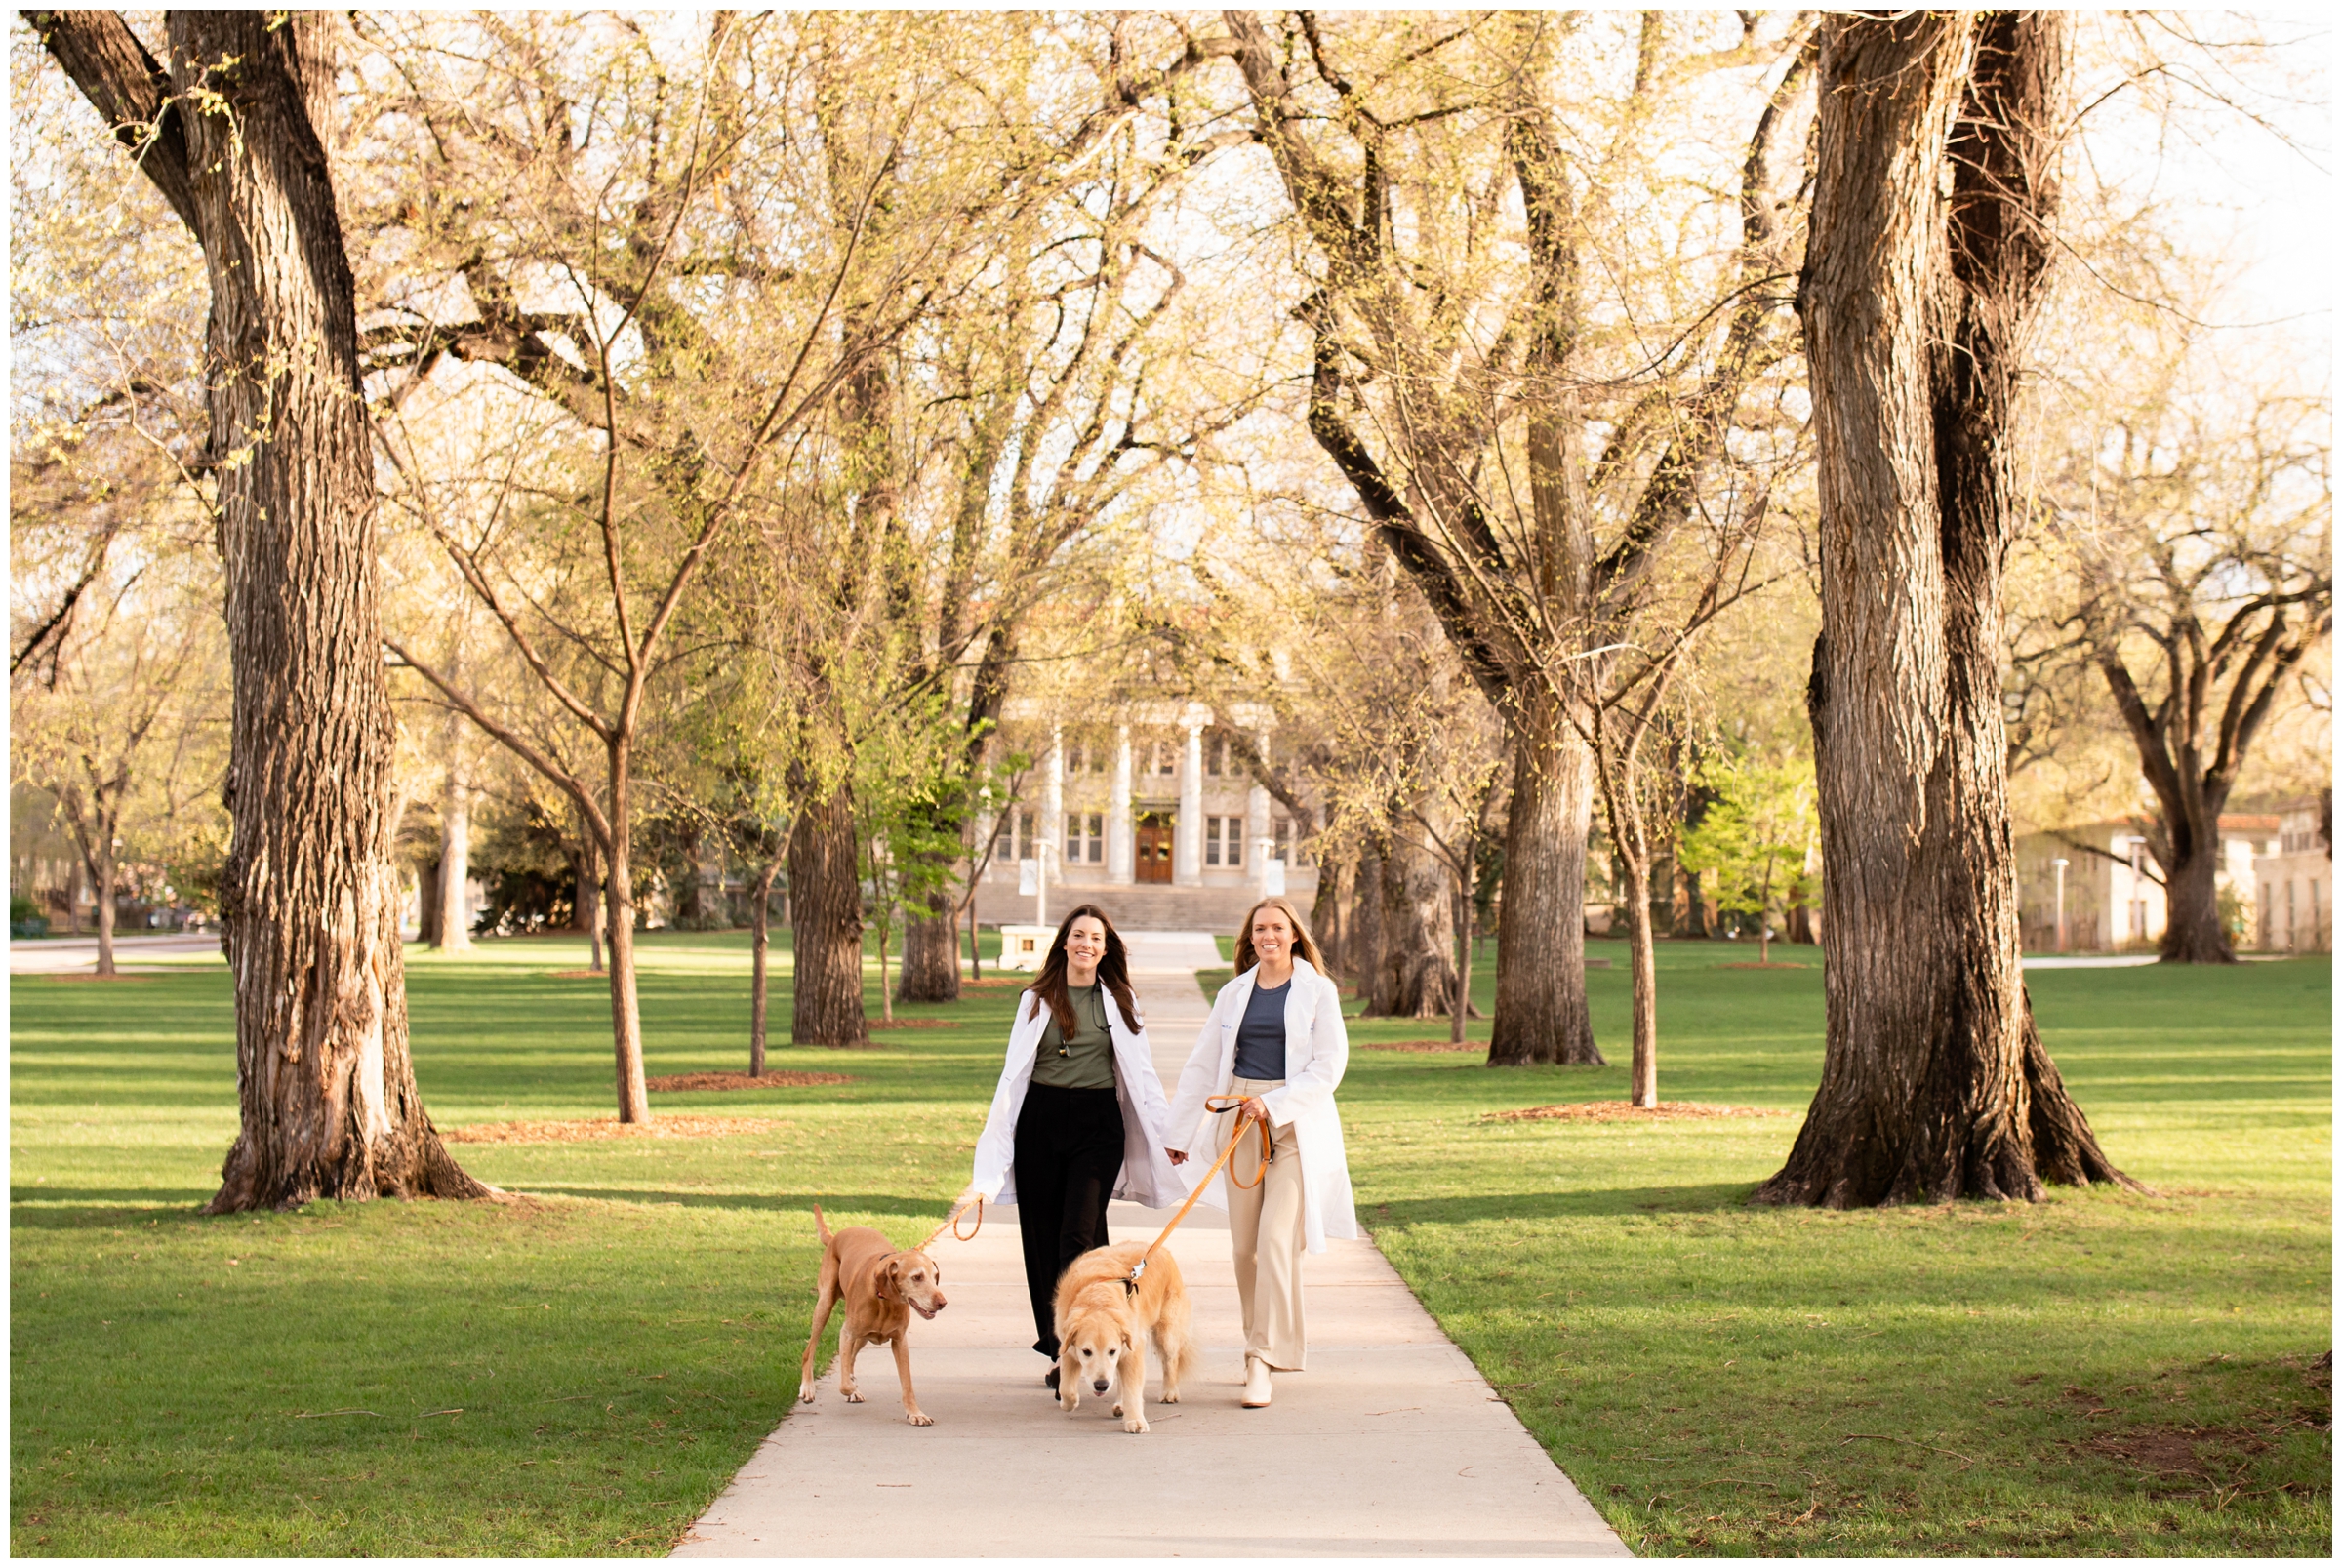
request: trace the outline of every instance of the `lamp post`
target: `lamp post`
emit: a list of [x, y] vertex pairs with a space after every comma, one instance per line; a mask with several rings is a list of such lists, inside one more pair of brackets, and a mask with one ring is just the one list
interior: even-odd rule
[[2055, 937], [2056, 948], [2061, 954], [2067, 950], [2068, 943], [2064, 892], [2066, 868], [2070, 863], [2066, 858], [2056, 858], [2053, 862], [2055, 873]]

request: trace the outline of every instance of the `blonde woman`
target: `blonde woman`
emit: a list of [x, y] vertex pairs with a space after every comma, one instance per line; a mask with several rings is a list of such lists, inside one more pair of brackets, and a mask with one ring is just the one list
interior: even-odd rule
[[[1236, 937], [1236, 975], [1220, 992], [1184, 1070], [1166, 1121], [1172, 1141], [1164, 1152], [1189, 1183], [1233, 1137], [1246, 1142], [1228, 1161], [1241, 1182], [1258, 1161], [1258, 1122], [1272, 1129], [1272, 1157], [1258, 1185], [1247, 1190], [1221, 1174], [1205, 1200], [1229, 1210], [1245, 1341], [1244, 1408], [1271, 1404], [1271, 1371], [1301, 1372], [1307, 1360], [1299, 1255], [1325, 1250], [1326, 1237], [1355, 1238], [1357, 1231], [1342, 1130], [1333, 1095], [1346, 1070], [1348, 1047], [1338, 989], [1297, 911], [1281, 897], [1256, 904]], [[1216, 1096], [1240, 1097], [1241, 1105], [1226, 1116], [1209, 1113], [1206, 1102]]]

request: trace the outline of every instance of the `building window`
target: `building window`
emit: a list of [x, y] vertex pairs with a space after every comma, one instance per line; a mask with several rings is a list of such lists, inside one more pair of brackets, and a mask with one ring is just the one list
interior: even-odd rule
[[1212, 866], [1240, 866], [1242, 863], [1242, 841], [1244, 823], [1241, 817], [1212, 817], [1205, 818], [1205, 864]]
[[1096, 864], [1104, 861], [1103, 813], [1072, 813], [1067, 818], [1066, 859], [1069, 864], [1087, 863]]
[[1279, 815], [1274, 818], [1272, 824], [1273, 857], [1284, 862], [1289, 868], [1305, 866], [1311, 864], [1306, 847], [1297, 834], [1294, 821], [1290, 817]]
[[1033, 813], [1028, 809], [1003, 813], [996, 831], [993, 853], [994, 863], [1011, 864], [1033, 854], [1034, 830]]

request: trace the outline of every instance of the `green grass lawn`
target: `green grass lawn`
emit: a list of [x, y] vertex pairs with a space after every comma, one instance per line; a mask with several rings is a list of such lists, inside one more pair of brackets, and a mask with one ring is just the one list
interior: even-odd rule
[[[2325, 1553], [2330, 1538], [2328, 1388], [2307, 1362], [2330, 1344], [2330, 970], [2308, 961], [2201, 972], [2051, 971], [2032, 981], [2050, 1046], [2115, 1158], [2159, 1195], [2058, 1191], [2049, 1204], [1838, 1215], [1748, 1211], [1741, 1201], [1785, 1152], [1819, 1066], [1819, 971], [1730, 971], [1734, 945], [1664, 947], [1662, 1094], [1775, 1114], [1654, 1124], [1484, 1121], [1490, 1109], [1622, 1096], [1624, 1068], [1485, 1070], [1472, 1055], [1356, 1050], [1343, 1098], [1362, 1218], [1418, 1294], [1638, 1552]], [[845, 1086], [655, 1097], [657, 1110], [744, 1118], [734, 1136], [456, 1146], [467, 1169], [525, 1197], [505, 1205], [320, 1204], [291, 1215], [199, 1219], [235, 1120], [227, 977], [216, 963], [109, 985], [18, 978], [12, 993], [12, 1549], [24, 1554], [663, 1553], [788, 1408], [817, 1259], [808, 1206], [909, 1238], [933, 1226], [965, 1177], [1014, 992], [986, 989], [943, 1013], [962, 1026], [897, 1031], [867, 1052], [775, 1049], [772, 1065], [852, 1073]], [[469, 960], [410, 956], [417, 1077], [439, 1125], [607, 1115], [612, 1101], [605, 991], [551, 972], [581, 965], [582, 945], [551, 940], [491, 944]], [[652, 1074], [746, 1066], [746, 938], [653, 934], [644, 945], [643, 1004]], [[1625, 1034], [1624, 964], [1589, 977], [1605, 1048]], [[1444, 1036], [1437, 1021], [1354, 1025], [1358, 1044]]]

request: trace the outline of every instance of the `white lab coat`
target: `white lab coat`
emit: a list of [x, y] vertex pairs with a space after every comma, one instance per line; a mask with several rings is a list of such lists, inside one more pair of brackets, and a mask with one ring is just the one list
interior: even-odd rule
[[[1115, 1064], [1115, 1090], [1124, 1127], [1124, 1161], [1110, 1195], [1156, 1209], [1170, 1206], [1185, 1198], [1187, 1188], [1177, 1182], [1166, 1154], [1167, 1106], [1144, 1028], [1132, 1028], [1110, 991], [1103, 992]], [[971, 1188], [989, 1202], [1016, 1203], [1013, 1164], [1015, 1133], [1050, 1015], [1030, 991], [1021, 998], [1002, 1071], [985, 1127], [976, 1147]]]
[[[1275, 1128], [1295, 1127], [1304, 1184], [1306, 1243], [1310, 1253], [1324, 1252], [1326, 1237], [1354, 1238], [1358, 1235], [1342, 1128], [1333, 1094], [1346, 1071], [1348, 1047], [1337, 984], [1297, 956], [1285, 1005], [1285, 1084], [1260, 1097]], [[1238, 1028], [1253, 990], [1257, 970], [1246, 970], [1222, 988], [1186, 1065], [1169, 1111], [1171, 1146], [1190, 1156], [1177, 1170], [1190, 1190], [1219, 1151], [1226, 1117], [1206, 1111], [1205, 1100], [1225, 1092], [1232, 1076]], [[1225, 1170], [1206, 1192], [1203, 1201], [1225, 1209], [1228, 1200]], [[1232, 1161], [1258, 1159], [1249, 1149], [1239, 1149]]]

